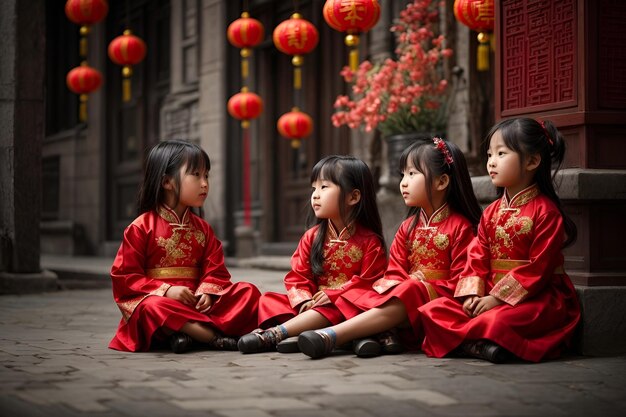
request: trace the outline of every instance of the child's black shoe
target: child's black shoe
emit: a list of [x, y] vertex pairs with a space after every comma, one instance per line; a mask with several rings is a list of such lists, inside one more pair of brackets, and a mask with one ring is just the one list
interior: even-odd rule
[[381, 355], [381, 347], [380, 343], [376, 340], [372, 338], [365, 338], [361, 339], [358, 339], [353, 342], [353, 350], [355, 354], [359, 357], [367, 358], [370, 357], [375, 357]]
[[177, 354], [188, 352], [192, 347], [194, 341], [190, 336], [182, 332], [178, 332], [173, 334], [169, 337], [170, 347], [173, 352]]

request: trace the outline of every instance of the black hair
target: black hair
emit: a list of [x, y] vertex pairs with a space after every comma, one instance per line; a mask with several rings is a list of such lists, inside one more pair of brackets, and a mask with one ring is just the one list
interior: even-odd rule
[[143, 181], [139, 192], [138, 203], [138, 215], [155, 209], [160, 205], [164, 203], [165, 195], [163, 188], [163, 181], [166, 176], [174, 179], [175, 187], [176, 205], [179, 198], [181, 178], [180, 171], [185, 164], [187, 173], [199, 170], [210, 171], [210, 159], [206, 152], [199, 146], [191, 142], [176, 139], [160, 142], [149, 151], [146, 161]]
[[[399, 161], [401, 172], [405, 169], [410, 161], [416, 169], [424, 175], [426, 188], [429, 201], [432, 201], [432, 178], [445, 174], [449, 175], [450, 183], [446, 190], [445, 198], [449, 206], [455, 211], [461, 214], [469, 220], [474, 227], [475, 233], [479, 222], [482, 211], [474, 192], [466, 161], [460, 149], [453, 143], [442, 139], [445, 149], [439, 149], [433, 141], [417, 141], [407, 147], [403, 152]], [[416, 215], [410, 229], [415, 227], [419, 219], [420, 207], [410, 207], [406, 218]], [[452, 160], [451, 164], [446, 160], [445, 147], [446, 147]]]
[[[340, 187], [339, 205], [341, 217], [345, 224], [357, 223], [367, 228], [377, 235], [382, 245], [386, 250], [381, 221], [376, 199], [376, 195], [373, 177], [369, 168], [364, 162], [357, 158], [351, 156], [337, 155], [330, 155], [322, 159], [313, 167], [311, 175], [311, 184], [320, 179], [328, 180]], [[307, 228], [319, 223], [319, 229], [311, 247], [310, 264], [314, 275], [318, 276], [323, 274], [324, 254], [324, 243], [328, 227], [328, 220], [316, 218], [312, 209], [309, 204], [309, 212], [307, 220]], [[361, 195], [360, 201], [348, 212], [345, 206], [346, 196], [355, 189], [360, 191]]]
[[[577, 227], [571, 218], [564, 212], [561, 201], [555, 190], [555, 176], [562, 166], [566, 149], [566, 144], [563, 137], [553, 123], [549, 121], [539, 122], [531, 118], [515, 118], [503, 120], [493, 126], [487, 136], [484, 146], [488, 148], [492, 136], [499, 131], [507, 147], [520, 155], [521, 162], [530, 156], [537, 154], [541, 156], [541, 161], [535, 173], [534, 179], [540, 191], [555, 203], [563, 218], [566, 237], [563, 247], [567, 247], [576, 241], [577, 235]], [[498, 195], [502, 196], [504, 191], [503, 187], [498, 187]]]

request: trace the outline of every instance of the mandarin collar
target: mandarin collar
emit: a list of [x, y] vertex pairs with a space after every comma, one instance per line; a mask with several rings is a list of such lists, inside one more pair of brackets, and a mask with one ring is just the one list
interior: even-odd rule
[[159, 216], [166, 220], [171, 224], [176, 225], [183, 226], [188, 224], [190, 219], [189, 216], [189, 208], [187, 208], [183, 214], [182, 221], [173, 209], [164, 204], [159, 206], [158, 211]]
[[434, 211], [429, 219], [424, 210], [420, 210], [420, 216], [419, 227], [426, 228], [431, 227], [433, 224], [440, 223], [449, 217], [450, 213], [450, 209], [449, 208], [448, 203], [444, 203], [441, 207]]
[[526, 204], [531, 201], [540, 194], [539, 188], [536, 183], [535, 183], [517, 193], [513, 197], [509, 199], [506, 189], [503, 195], [501, 201], [501, 208], [513, 208], [520, 207]]

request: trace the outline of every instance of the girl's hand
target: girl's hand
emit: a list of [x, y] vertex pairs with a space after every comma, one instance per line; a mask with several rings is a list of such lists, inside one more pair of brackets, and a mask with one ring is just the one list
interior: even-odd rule
[[190, 306], [196, 304], [196, 298], [193, 293], [188, 287], [184, 286], [172, 286], [166, 291], [165, 296], [168, 298], [176, 300], [182, 303]]
[[475, 296], [468, 296], [463, 303], [463, 311], [470, 317], [474, 317], [474, 309], [480, 298], [481, 297]]
[[318, 306], [330, 303], [331, 302], [326, 293], [322, 291], [319, 291], [313, 296], [314, 306]]
[[200, 296], [200, 297], [195, 307], [200, 313], [204, 313], [208, 311], [211, 307], [213, 303], [213, 301], [210, 295], [205, 293]]
[[314, 304], [314, 300], [309, 300], [309, 301], [302, 303], [299, 310], [299, 314], [300, 314], [312, 308]]
[[495, 297], [490, 295], [481, 297], [474, 308], [473, 313], [474, 317], [475, 317], [499, 305], [503, 304], [503, 302]]

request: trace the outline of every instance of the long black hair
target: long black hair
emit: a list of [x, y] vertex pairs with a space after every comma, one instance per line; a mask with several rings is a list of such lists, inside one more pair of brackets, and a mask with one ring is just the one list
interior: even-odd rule
[[[441, 150], [433, 141], [422, 141], [414, 142], [403, 151], [399, 161], [401, 172], [405, 169], [410, 161], [416, 169], [424, 175], [428, 198], [432, 203], [432, 178], [446, 174], [450, 177], [450, 182], [447, 188], [445, 198], [449, 206], [455, 211], [466, 217], [473, 224], [475, 233], [481, 216], [481, 208], [474, 193], [466, 161], [463, 154], [459, 148], [451, 142], [441, 139], [446, 148]], [[410, 207], [406, 218], [415, 215], [411, 228], [415, 227], [419, 219], [420, 207]], [[448, 149], [452, 162], [446, 160], [445, 149]]]
[[174, 179], [175, 187], [176, 205], [179, 199], [181, 177], [180, 170], [185, 164], [187, 173], [199, 170], [210, 171], [210, 159], [206, 152], [199, 146], [191, 142], [180, 140], [167, 140], [159, 143], [152, 148], [147, 157], [144, 174], [144, 178], [139, 192], [138, 203], [138, 215], [155, 209], [160, 205], [164, 203], [165, 195], [163, 188], [163, 181], [166, 176]]
[[[539, 122], [530, 118], [515, 118], [499, 121], [488, 133], [484, 146], [488, 148], [492, 136], [499, 131], [507, 147], [520, 155], [520, 163], [531, 155], [540, 154], [541, 161], [535, 173], [534, 179], [540, 190], [544, 194], [556, 204], [563, 218], [566, 237], [563, 247], [566, 247], [574, 243], [577, 237], [577, 227], [571, 218], [564, 212], [561, 201], [555, 189], [555, 176], [562, 166], [566, 149], [566, 144], [561, 134], [551, 121]], [[498, 195], [502, 196], [504, 191], [503, 187], [498, 187]]]
[[[344, 224], [348, 225], [354, 222], [369, 229], [378, 236], [383, 248], [387, 248], [383, 236], [382, 224], [377, 204], [373, 177], [369, 168], [364, 162], [357, 158], [351, 156], [337, 155], [330, 155], [322, 159], [313, 167], [311, 175], [311, 184], [320, 179], [330, 181], [340, 187], [339, 203], [340, 213]], [[310, 257], [310, 263], [314, 275], [318, 276], [323, 274], [324, 254], [324, 243], [328, 227], [328, 220], [316, 218], [309, 204], [309, 213], [307, 219], [307, 228], [319, 223], [319, 229], [312, 245]], [[350, 212], [345, 205], [346, 196], [356, 189], [360, 191], [361, 195], [360, 201], [351, 208]]]

